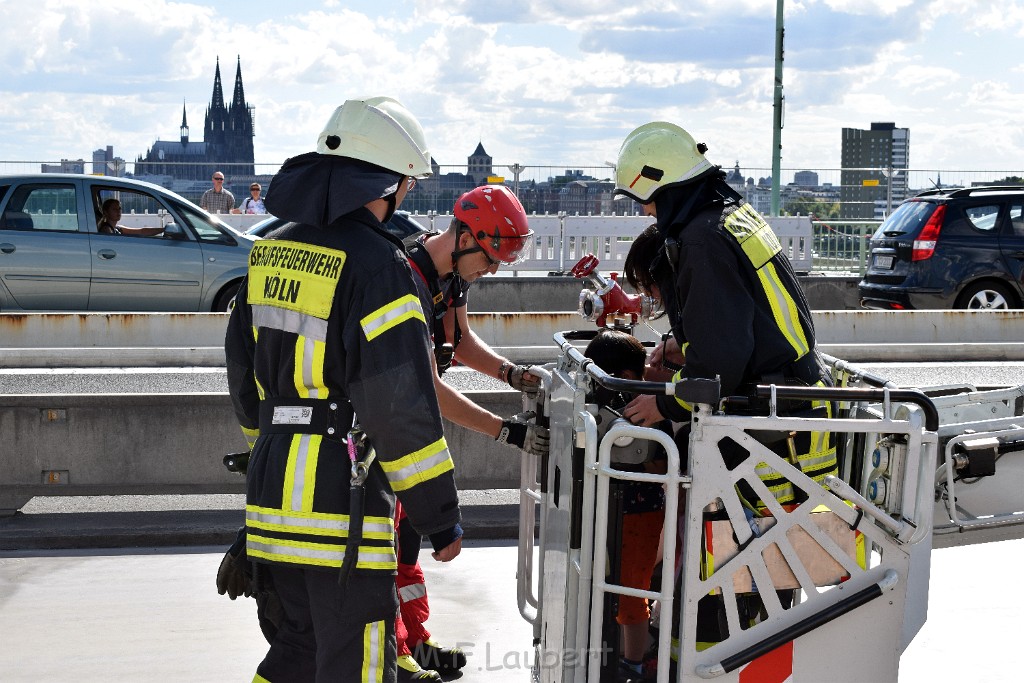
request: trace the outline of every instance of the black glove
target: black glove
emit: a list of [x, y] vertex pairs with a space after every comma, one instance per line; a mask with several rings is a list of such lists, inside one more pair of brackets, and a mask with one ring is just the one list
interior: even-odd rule
[[529, 453], [540, 456], [547, 455], [549, 448], [549, 429], [526, 422], [523, 415], [517, 415], [508, 420], [504, 420], [496, 441], [516, 446]]
[[507, 383], [514, 389], [525, 393], [532, 398], [540, 390], [540, 378], [536, 374], [530, 373], [530, 367], [519, 365], [514, 365], [508, 370], [507, 377]]
[[245, 552], [245, 527], [239, 530], [238, 536], [223, 558], [217, 571], [216, 582], [218, 593], [222, 595], [226, 593], [231, 600], [235, 600], [240, 594], [246, 597], [252, 596], [251, 583], [251, 572]]

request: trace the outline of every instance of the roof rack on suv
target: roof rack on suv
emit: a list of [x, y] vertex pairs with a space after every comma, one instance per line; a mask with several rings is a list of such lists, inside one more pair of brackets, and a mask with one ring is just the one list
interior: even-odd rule
[[923, 191], [914, 196], [921, 197], [936, 196], [940, 195], [948, 197], [967, 197], [977, 193], [1006, 192], [1024, 192], [1024, 186], [1020, 185], [989, 185], [985, 186], [976, 186], [967, 188], [957, 187], [936, 188]]

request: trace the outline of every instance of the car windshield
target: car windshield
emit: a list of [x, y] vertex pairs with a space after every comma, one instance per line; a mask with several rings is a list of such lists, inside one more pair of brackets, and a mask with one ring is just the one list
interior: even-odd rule
[[937, 205], [931, 202], [910, 200], [902, 204], [882, 223], [873, 235], [874, 239], [885, 237], [898, 237], [906, 235], [912, 236], [917, 234], [927, 221]]
[[234, 244], [234, 240], [230, 235], [236, 231], [231, 230], [225, 223], [191, 205], [183, 203], [175, 203], [175, 208], [183, 220], [193, 229], [200, 240], [206, 242]]

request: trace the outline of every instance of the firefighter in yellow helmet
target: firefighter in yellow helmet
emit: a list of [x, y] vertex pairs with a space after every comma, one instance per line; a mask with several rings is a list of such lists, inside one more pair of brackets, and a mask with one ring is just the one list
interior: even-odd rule
[[267, 200], [268, 211], [291, 222], [255, 245], [229, 321], [226, 342], [229, 388], [238, 418], [252, 448], [247, 471], [246, 556], [253, 563], [256, 589], [270, 581], [284, 611], [268, 653], [257, 669], [256, 681], [396, 681], [394, 508], [397, 494], [414, 529], [431, 539], [436, 560], [449, 561], [460, 553], [462, 533], [456, 487], [433, 384], [428, 328], [402, 244], [382, 227], [416, 179], [430, 174], [430, 157], [419, 122], [400, 103], [389, 97], [347, 100], [331, 117], [313, 152], [288, 159], [274, 179]]
[[[644, 214], [656, 218], [656, 233], [645, 233], [631, 251], [624, 268], [628, 281], [653, 290], [666, 308], [673, 335], [652, 353], [651, 364], [676, 368], [672, 379], [720, 377], [722, 396], [750, 395], [752, 387], [759, 384], [818, 386], [832, 383], [817, 350], [809, 307], [791, 266], [777, 238], [763, 218], [724, 181], [725, 173], [705, 158], [707, 147], [678, 126], [667, 122], [651, 122], [631, 131], [621, 146], [615, 172], [615, 192], [640, 202]], [[836, 451], [829, 434], [801, 432], [790, 445], [785, 439], [765, 445], [787, 458], [795, 451], [795, 463], [807, 476], [819, 482], [837, 471]], [[684, 424], [675, 437], [685, 463], [691, 406], [675, 396], [640, 396], [627, 405], [623, 414], [635, 424], [652, 425], [665, 418]], [[698, 615], [698, 641], [717, 642], [723, 631], [720, 596], [705, 596]], [[780, 504], [799, 503], [800, 493], [780, 474], [761, 462], [757, 474]], [[808, 402], [790, 402], [779, 409], [780, 414], [831, 416], [831, 405]], [[745, 481], [736, 488], [753, 516], [759, 514], [765, 504]], [[737, 443], [722, 443], [721, 450], [730, 468], [751, 454]], [[745, 409], [754, 414], [768, 414], [766, 405], [751, 403]]]
[[[661, 347], [655, 359], [668, 358], [681, 367], [676, 378], [720, 377], [722, 396], [745, 394], [755, 384], [790, 384], [810, 386], [830, 381], [817, 351], [810, 312], [797, 278], [774, 233], [761, 216], [724, 182], [724, 172], [705, 158], [706, 147], [677, 125], [655, 121], [639, 127], [627, 136], [620, 150], [615, 172], [616, 194], [638, 200], [645, 214], [656, 218], [658, 248], [648, 251], [643, 263], [630, 262], [628, 269], [646, 271], [656, 284], [672, 325], [672, 338]], [[651, 424], [665, 418], [688, 422], [690, 405], [673, 396], [643, 396], [629, 404], [626, 415], [638, 424]], [[799, 450], [802, 470], [818, 482], [836, 469], [835, 448], [827, 443], [812, 443]], [[793, 501], [794, 491], [782, 477], [766, 469], [760, 473], [777, 500], [785, 504]], [[756, 496], [747, 500], [756, 505]]]

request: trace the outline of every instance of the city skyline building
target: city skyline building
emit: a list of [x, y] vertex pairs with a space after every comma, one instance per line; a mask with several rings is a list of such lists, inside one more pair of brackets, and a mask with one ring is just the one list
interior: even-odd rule
[[909, 128], [898, 128], [894, 122], [872, 122], [870, 129], [842, 128], [840, 193], [842, 218], [875, 220], [883, 218], [896, 206], [906, 199], [908, 194], [909, 147]]

